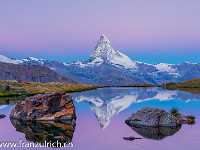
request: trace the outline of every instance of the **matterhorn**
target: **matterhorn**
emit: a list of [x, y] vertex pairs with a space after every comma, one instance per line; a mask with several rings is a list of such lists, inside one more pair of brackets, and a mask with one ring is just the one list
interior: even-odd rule
[[57, 61], [50, 61], [42, 59], [38, 59], [33, 57], [28, 57], [24, 59], [15, 59], [0, 55], [0, 61], [8, 63], [19, 64], [34, 65], [38, 65], [47, 67], [55, 71], [60, 74], [65, 76], [79, 83], [88, 84], [110, 86], [116, 86], [138, 84], [160, 84], [168, 82], [179, 82], [188, 80], [200, 77], [200, 63], [194, 63], [184, 62], [181, 64], [171, 64], [163, 63], [149, 64], [131, 60], [129, 57], [112, 47], [111, 43], [107, 37], [102, 33], [94, 49], [89, 56], [88, 60], [82, 61], [75, 61], [71, 63], [64, 63]]

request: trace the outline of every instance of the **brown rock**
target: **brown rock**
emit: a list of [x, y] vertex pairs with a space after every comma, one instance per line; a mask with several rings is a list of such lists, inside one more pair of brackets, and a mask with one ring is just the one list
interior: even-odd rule
[[42, 95], [40, 94], [28, 98], [23, 102], [21, 104], [17, 104], [13, 109], [10, 115], [10, 118], [24, 120], [57, 120], [55, 121], [62, 120], [69, 120], [76, 119], [75, 108], [73, 104], [73, 101], [70, 95], [65, 95], [65, 93], [63, 92], [56, 92], [52, 93], [46, 93]]

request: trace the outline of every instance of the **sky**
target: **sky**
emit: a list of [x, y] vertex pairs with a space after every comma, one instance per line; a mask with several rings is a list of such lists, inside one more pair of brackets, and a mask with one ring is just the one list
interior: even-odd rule
[[101, 34], [105, 34], [109, 39], [113, 47], [128, 56], [133, 60], [149, 63], [165, 62], [166, 63], [181, 63], [185, 61], [193, 63], [199, 63], [200, 57], [200, 0], [122, 0], [50, 0], [0, 0], [0, 54], [10, 57], [19, 58], [23, 58], [31, 56], [51, 60], [57, 60], [63, 62], [70, 62], [80, 60], [87, 60], [90, 54], [94, 49]]

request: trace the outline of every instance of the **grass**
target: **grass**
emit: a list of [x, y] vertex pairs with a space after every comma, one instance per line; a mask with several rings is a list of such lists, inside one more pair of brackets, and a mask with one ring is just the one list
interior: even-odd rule
[[187, 80], [189, 81], [177, 82], [171, 82], [163, 84], [162, 87], [163, 87], [168, 90], [178, 90], [188, 92], [193, 94], [197, 94], [200, 95], [200, 78], [195, 78], [197, 79]]
[[[170, 113], [174, 115], [176, 117], [181, 114], [179, 112], [180, 110], [178, 107], [174, 106], [170, 109]], [[192, 120], [193, 121], [189, 123], [193, 124], [195, 119], [196, 119], [196, 117], [192, 115], [188, 115], [187, 118]]]
[[177, 82], [170, 82], [165, 84], [165, 87], [168, 89], [173, 88], [171, 89], [175, 88], [173, 89], [182, 88], [195, 88], [200, 89], [200, 78], [195, 78], [197, 79], [187, 80], [189, 81]]
[[179, 112], [180, 110], [178, 107], [174, 106], [170, 109], [170, 113], [172, 114], [176, 117], [181, 114]]
[[191, 115], [186, 117], [189, 119], [194, 120], [197, 118], [195, 116]]
[[29, 96], [37, 94], [42, 94], [46, 92], [65, 91], [63, 92], [70, 93], [80, 92], [84, 91], [91, 90], [103, 87], [104, 86], [99, 86], [86, 84], [82, 84], [68, 83], [61, 83], [57, 82], [41, 83], [36, 82], [20, 83], [13, 83], [4, 81], [0, 81], [0, 84], [7, 84], [11, 87], [21, 87], [25, 89], [27, 91], [25, 92], [15, 92], [0, 90], [0, 97], [7, 97], [20, 96], [24, 95]]
[[200, 78], [195, 78], [197, 79], [187, 80], [189, 81], [180, 82], [178, 83], [178, 87], [183, 88], [200, 88]]

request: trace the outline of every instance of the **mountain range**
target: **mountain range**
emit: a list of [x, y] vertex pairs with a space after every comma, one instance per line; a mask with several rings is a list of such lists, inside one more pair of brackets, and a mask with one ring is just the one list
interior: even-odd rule
[[57, 61], [52, 61], [34, 58], [35, 57], [30, 57], [23, 59], [18, 59], [10, 58], [0, 55], [0, 61], [4, 62], [17, 64], [36, 65], [44, 66], [49, 68], [56, 72], [73, 80], [79, 83], [98, 85], [115, 86], [137, 84], [161, 84], [167, 82], [179, 82], [188, 80], [200, 77], [200, 63], [194, 63], [184, 62], [181, 64], [171, 64], [163, 63], [149, 64], [137, 61], [133, 61], [127, 56], [112, 47], [110, 41], [106, 36], [102, 34], [94, 50], [90, 55], [89, 59], [85, 61], [78, 61], [70, 63], [64, 63]]
[[0, 80], [21, 80], [27, 82], [39, 82], [43, 83], [50, 82], [59, 82], [72, 83], [76, 83], [76, 82], [68, 78], [61, 75], [54, 71], [53, 71], [47, 67], [35, 65], [16, 64], [0, 62]]

